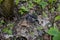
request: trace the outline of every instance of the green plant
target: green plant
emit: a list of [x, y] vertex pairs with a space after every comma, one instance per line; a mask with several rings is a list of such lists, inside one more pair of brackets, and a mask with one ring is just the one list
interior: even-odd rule
[[12, 35], [12, 30], [9, 29], [9, 28], [5, 28], [2, 30], [5, 34], [6, 33], [10, 35]]
[[22, 0], [23, 1], [27, 1], [28, 5], [27, 3], [27, 6], [24, 6], [24, 5], [20, 7], [19, 12], [19, 14], [23, 15], [24, 14], [28, 12], [31, 8], [33, 8], [34, 5], [33, 5], [32, 1]]
[[36, 30], [39, 30], [44, 29], [42, 28], [44, 27], [40, 26], [36, 28], [38, 29]]
[[26, 14], [24, 13], [30, 10], [24, 6], [22, 6], [19, 11], [19, 12], [21, 15]]
[[58, 36], [54, 36], [53, 39], [54, 40], [60, 40], [60, 33], [58, 34], [56, 35]]
[[30, 31], [29, 34], [32, 36], [34, 36], [34, 32]]
[[32, 1], [38, 4], [42, 1], [40, 0], [34, 0]]
[[12, 28], [14, 27], [14, 23], [11, 23], [7, 24], [7, 27]]
[[48, 3], [43, 0], [34, 0], [32, 1], [38, 4], [44, 9], [48, 4]]
[[1, 3], [1, 2], [4, 0], [0, 0], [0, 5]]
[[4, 20], [1, 20], [0, 23], [0, 25], [3, 25], [5, 23]]
[[30, 8], [28, 9], [33, 8], [34, 5], [33, 4], [30, 0], [28, 3], [28, 8]]
[[20, 0], [16, 0], [16, 4], [17, 6]]
[[47, 2], [43, 1], [41, 1], [39, 5], [42, 5], [40, 6], [44, 9], [48, 4]]
[[60, 32], [57, 27], [52, 27], [46, 32], [49, 34], [53, 36], [53, 40], [60, 40]]
[[48, 16], [43, 10], [43, 15], [44, 17], [48, 17]]
[[55, 21], [56, 21], [60, 20], [60, 15], [59, 15], [55, 17]]
[[52, 8], [50, 11], [52, 12], [50, 13], [53, 13], [55, 9], [56, 8]]
[[27, 0], [19, 0], [22, 1], [29, 1]]
[[10, 29], [14, 27], [14, 23], [10, 23], [6, 25], [8, 26], [2, 29], [4, 30], [2, 30], [3, 32], [8, 34], [11, 35], [12, 35], [12, 29]]
[[48, 0], [49, 3], [53, 4], [53, 2], [57, 2], [57, 0]]
[[60, 4], [57, 9], [57, 11], [59, 11], [60, 13]]
[[59, 32], [57, 28], [52, 27], [48, 30], [48, 34], [53, 35], [57, 36], [55, 35], [59, 33]]

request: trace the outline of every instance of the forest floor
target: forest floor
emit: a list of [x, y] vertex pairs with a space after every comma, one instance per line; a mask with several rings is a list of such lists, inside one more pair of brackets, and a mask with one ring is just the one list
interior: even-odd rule
[[[46, 5], [46, 3], [45, 3], [46, 1], [42, 1], [42, 4], [40, 4], [44, 6], [45, 5], [45, 8], [44, 7], [43, 8], [38, 5], [38, 4], [34, 4], [34, 7], [29, 10], [28, 10], [30, 8], [26, 7], [28, 5], [28, 2], [19, 2], [19, 4], [17, 5], [17, 7], [14, 7], [14, 16], [13, 17], [11, 17], [11, 19], [8, 18], [7, 20], [6, 18], [1, 15], [1, 13], [3, 13], [0, 7], [0, 40], [53, 40], [53, 35], [51, 35], [48, 33], [48, 31], [51, 27], [55, 27], [56, 26], [60, 32], [60, 2], [58, 1], [56, 3], [50, 4], [47, 1], [48, 5]], [[21, 13], [21, 10], [19, 9], [23, 5], [24, 10], [23, 11], [22, 13], [23, 15], [20, 14]], [[24, 7], [25, 6], [26, 8], [28, 8], [28, 9], [26, 9]], [[28, 12], [26, 12], [28, 10]], [[32, 3], [34, 3], [32, 2]], [[30, 5], [30, 6], [32, 6]], [[18, 11], [20, 11], [18, 12]], [[44, 9], [43, 9], [44, 8]], [[19, 13], [20, 12], [20, 13]], [[24, 13], [23, 13], [24, 12]], [[58, 18], [57, 18], [58, 17]]]

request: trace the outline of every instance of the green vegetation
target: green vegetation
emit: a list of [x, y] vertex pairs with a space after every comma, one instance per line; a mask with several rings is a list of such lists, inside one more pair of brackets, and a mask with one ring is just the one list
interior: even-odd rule
[[52, 4], [57, 2], [57, 0], [48, 0], [48, 2]]
[[42, 30], [43, 28], [44, 27], [41, 26], [37, 27], [37, 30]]
[[26, 14], [24, 13], [29, 11], [28, 8], [27, 8], [24, 6], [22, 6], [19, 11], [20, 14]]
[[0, 5], [1, 3], [1, 2], [4, 0], [0, 0]]
[[[25, 29], [25, 28], [31, 28], [26, 30], [27, 32], [26, 32], [29, 36], [31, 35], [31, 36], [36, 36], [34, 32], [35, 32], [35, 29], [34, 28], [36, 28], [36, 31], [37, 33], [36, 34], [38, 34], [39, 37], [41, 35], [42, 36], [42, 34], [46, 32], [48, 34], [48, 36], [54, 36], [52, 37], [53, 38], [53, 40], [60, 40], [60, 31], [58, 29], [60, 29], [59, 27], [60, 27], [60, 2], [56, 0], [0, 0], [0, 31], [2, 31], [2, 33], [6, 33], [6, 34], [13, 35], [13, 31], [15, 33], [16, 32], [16, 33], [19, 34], [21, 30], [20, 29], [21, 29], [21, 27], [22, 27], [22, 29], [24, 28]], [[21, 24], [21, 19], [24, 24], [25, 25]], [[22, 26], [31, 26], [31, 27], [22, 27]], [[23, 32], [22, 33], [24, 33], [26, 31], [22, 30]], [[55, 26], [54, 23], [56, 24], [56, 27]], [[39, 27], [35, 27], [35, 25]], [[16, 30], [17, 28], [18, 30]], [[18, 31], [19, 33], [17, 33]], [[31, 25], [31, 24], [33, 24]], [[53, 26], [51, 27], [51, 26]], [[16, 27], [18, 27], [16, 28]], [[45, 30], [47, 30], [45, 31]], [[40, 31], [42, 31], [40, 32]], [[31, 34], [29, 35], [29, 34]], [[26, 24], [25, 24], [26, 23]], [[51, 25], [50, 24], [51, 24]], [[34, 27], [33, 27], [34, 26]], [[20, 28], [20, 29], [19, 28]], [[47, 32], [46, 32], [47, 31]], [[28, 33], [29, 32], [29, 33]], [[15, 35], [15, 34], [14, 34]], [[47, 38], [47, 37], [46, 37]], [[40, 39], [39, 40], [40, 40]], [[46, 39], [45, 40], [46, 40]]]
[[0, 26], [4, 24], [5, 23], [4, 20], [0, 20]]
[[11, 23], [7, 24], [7, 27], [12, 28], [14, 27], [14, 23]]
[[41, 5], [43, 9], [48, 5], [48, 3], [44, 1], [41, 1], [40, 4]]
[[40, 0], [34, 0], [32, 1], [38, 4], [42, 1]]
[[3, 28], [2, 32], [7, 33], [7, 34], [12, 35], [12, 29], [14, 26], [14, 24], [13, 23], [9, 23], [8, 25], [7, 23], [7, 27]]
[[60, 15], [59, 15], [55, 17], [55, 21], [56, 21], [60, 20]]
[[12, 35], [12, 30], [9, 29], [9, 28], [5, 28], [2, 30], [5, 34], [6, 33], [10, 35]]
[[57, 9], [57, 11], [59, 11], [60, 13], [60, 4]]
[[60, 32], [56, 27], [52, 27], [48, 30], [47, 34], [48, 32], [48, 34], [53, 36], [53, 40], [60, 40]]
[[17, 6], [20, 0], [16, 0], [16, 4]]

